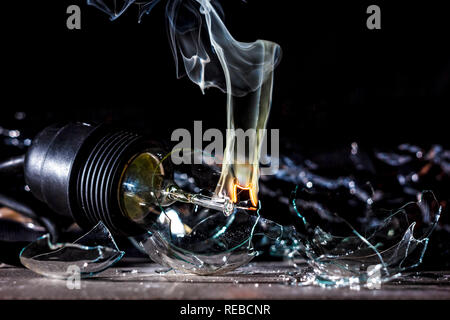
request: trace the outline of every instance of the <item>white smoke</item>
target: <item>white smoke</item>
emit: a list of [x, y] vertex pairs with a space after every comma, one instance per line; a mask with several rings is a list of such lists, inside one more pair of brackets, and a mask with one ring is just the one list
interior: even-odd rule
[[[235, 184], [246, 186], [251, 185], [255, 192], [258, 192], [259, 162], [265, 128], [271, 107], [273, 76], [273, 71], [281, 56], [281, 48], [275, 43], [264, 40], [258, 40], [250, 43], [240, 42], [234, 39], [224, 24], [222, 11], [218, 2], [211, 0], [167, 0], [166, 8], [167, 26], [170, 43], [175, 60], [177, 77], [188, 76], [190, 80], [197, 84], [203, 92], [208, 88], [215, 87], [227, 94], [227, 128], [227, 137], [221, 176], [216, 191], [217, 196], [228, 196]], [[139, 5], [139, 19], [150, 12], [160, 0], [141, 2], [134, 0], [93, 0], [88, 0], [88, 4], [92, 5], [107, 13], [113, 20], [120, 16], [133, 2]], [[250, 152], [240, 152], [236, 146], [235, 129], [255, 130], [256, 137], [247, 148]]]

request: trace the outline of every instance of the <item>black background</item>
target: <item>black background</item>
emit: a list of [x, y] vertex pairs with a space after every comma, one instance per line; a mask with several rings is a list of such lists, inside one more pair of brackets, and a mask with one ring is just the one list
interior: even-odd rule
[[[281, 136], [303, 146], [321, 146], [358, 141], [381, 146], [407, 142], [429, 145], [435, 143], [448, 144], [448, 119], [444, 113], [449, 105], [450, 56], [448, 47], [450, 19], [443, 2], [375, 1], [310, 1], [222, 0], [225, 13], [225, 22], [236, 39], [242, 41], [265, 39], [280, 43], [284, 55], [275, 73], [273, 102], [269, 128], [280, 128]], [[157, 138], [169, 139], [173, 128], [193, 128], [193, 120], [203, 120], [205, 127], [226, 128], [225, 95], [216, 89], [209, 89], [204, 96], [198, 87], [186, 78], [176, 79], [175, 66], [165, 30], [164, 0], [139, 24], [137, 20], [137, 7], [132, 7], [119, 19], [110, 22], [106, 14], [80, 0], [54, 0], [50, 1], [9, 1], [2, 4], [1, 18], [2, 32], [2, 111], [0, 115], [0, 126], [9, 127], [16, 125], [12, 116], [16, 111], [26, 111], [27, 118], [19, 124], [25, 135], [32, 136], [47, 124], [62, 120], [108, 121], [143, 129]], [[366, 26], [367, 8], [371, 3], [381, 6], [382, 30], [368, 30]], [[66, 25], [66, 7], [77, 3], [81, 8], [81, 30], [67, 30]]]

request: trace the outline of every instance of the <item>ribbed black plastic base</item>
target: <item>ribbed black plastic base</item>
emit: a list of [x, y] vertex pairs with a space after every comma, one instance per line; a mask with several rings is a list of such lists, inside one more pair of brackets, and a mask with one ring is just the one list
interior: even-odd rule
[[36, 137], [25, 158], [24, 172], [26, 181], [34, 195], [49, 206], [54, 211], [60, 215], [71, 217], [83, 228], [87, 230], [102, 220], [113, 234], [119, 234], [128, 236], [143, 233], [141, 227], [127, 218], [121, 211], [119, 195], [120, 181], [123, 172], [128, 162], [136, 155], [149, 149], [153, 149], [156, 145], [137, 134], [128, 131], [118, 130], [102, 125], [93, 125], [82, 123], [57, 124], [46, 128]]
[[80, 168], [77, 183], [77, 195], [78, 203], [85, 219], [92, 225], [96, 224], [101, 220], [109, 228], [112, 233], [128, 235], [141, 232], [143, 231], [139, 228], [122, 214], [119, 201], [119, 187], [120, 179], [126, 164], [138, 151], [136, 147], [142, 139], [140, 135], [126, 131], [120, 131], [116, 132], [111, 132], [105, 135], [94, 145], [89, 148], [90, 150], [86, 156], [84, 164]]

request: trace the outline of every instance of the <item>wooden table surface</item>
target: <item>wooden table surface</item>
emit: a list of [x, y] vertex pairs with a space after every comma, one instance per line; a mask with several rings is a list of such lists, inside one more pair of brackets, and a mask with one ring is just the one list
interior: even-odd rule
[[66, 281], [47, 278], [36, 274], [29, 270], [4, 265], [0, 267], [0, 299], [86, 299], [90, 300], [105, 299], [181, 299], [192, 300], [215, 299], [326, 299], [450, 299], [450, 271], [434, 273], [412, 274], [395, 281], [382, 285], [381, 289], [352, 289], [348, 288], [330, 289], [313, 286], [300, 286], [296, 284], [290, 284], [288, 273], [294, 270], [291, 266], [281, 262], [272, 263], [255, 262], [226, 275], [205, 277], [192, 275], [178, 274], [171, 272], [162, 274], [155, 271], [162, 269], [154, 264], [120, 265], [107, 270], [93, 278], [81, 280], [80, 289], [69, 289]]

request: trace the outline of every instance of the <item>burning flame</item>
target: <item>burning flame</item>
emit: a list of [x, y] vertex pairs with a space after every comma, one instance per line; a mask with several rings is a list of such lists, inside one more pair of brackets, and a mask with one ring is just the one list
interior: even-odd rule
[[229, 190], [231, 200], [233, 203], [237, 203], [238, 199], [238, 189], [242, 191], [248, 191], [249, 195], [249, 200], [250, 200], [253, 207], [257, 207], [258, 202], [257, 191], [256, 187], [251, 183], [248, 184], [244, 186], [240, 185], [236, 179], [230, 191]]

